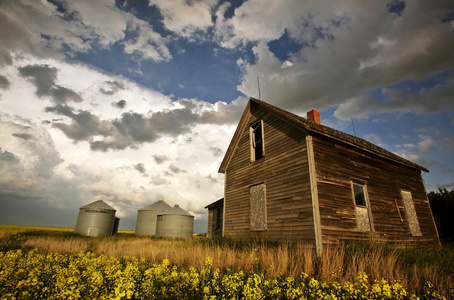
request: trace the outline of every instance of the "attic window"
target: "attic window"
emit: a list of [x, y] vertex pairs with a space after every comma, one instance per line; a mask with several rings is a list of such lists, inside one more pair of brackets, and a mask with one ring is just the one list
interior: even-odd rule
[[250, 127], [251, 152], [251, 161], [255, 161], [260, 159], [264, 157], [263, 126], [263, 121], [259, 121], [259, 122]]

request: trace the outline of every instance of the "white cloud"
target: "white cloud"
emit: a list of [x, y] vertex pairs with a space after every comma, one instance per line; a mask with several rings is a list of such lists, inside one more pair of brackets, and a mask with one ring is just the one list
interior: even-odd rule
[[[67, 12], [62, 13], [57, 10], [57, 6], [45, 1], [39, 1], [17, 0], [18, 1], [4, 1], [0, 6], [0, 36], [3, 42], [0, 48], [0, 64], [8, 64], [12, 62], [11, 53], [26, 53], [41, 57], [63, 58], [62, 52], [66, 55], [73, 55], [77, 52], [86, 52], [97, 47], [108, 48], [115, 43], [119, 43], [125, 45], [125, 52], [130, 54], [134, 53], [143, 58], [157, 61], [168, 60], [172, 58], [166, 44], [166, 40], [159, 34], [155, 32], [149, 24], [137, 18], [132, 14], [118, 9], [113, 0], [91, 1], [86, 0], [63, 2], [62, 5]], [[134, 39], [127, 40], [125, 34], [127, 30], [137, 31]], [[20, 12], [20, 17], [15, 12]]]
[[[79, 207], [98, 198], [104, 199], [118, 210], [118, 215], [124, 218], [134, 218], [138, 209], [161, 198], [172, 204], [178, 203], [188, 211], [203, 212], [203, 207], [223, 195], [223, 176], [216, 173], [222, 159], [219, 149], [226, 149], [234, 131], [245, 104], [245, 98], [239, 98], [231, 104], [219, 102], [212, 104], [191, 99], [183, 99], [172, 102], [171, 98], [158, 92], [146, 89], [120, 76], [109, 76], [82, 65], [69, 64], [49, 59], [35, 59], [25, 57], [17, 60], [2, 73], [10, 82], [10, 88], [2, 91], [1, 109], [3, 114], [0, 120], [3, 160], [0, 184], [4, 193], [9, 189], [8, 195], [18, 197], [19, 193], [51, 200], [67, 209], [74, 206]], [[155, 139], [147, 141], [134, 140], [128, 135], [110, 136], [111, 141], [132, 142], [118, 151], [91, 151], [90, 142], [106, 140], [101, 134], [109, 135], [111, 130], [119, 132], [115, 121], [133, 113], [145, 120], [154, 122], [153, 130], [160, 130]], [[52, 96], [40, 97], [36, 93], [37, 88], [43, 86], [48, 88], [56, 85], [69, 88], [81, 95], [81, 102], [67, 102], [66, 106], [56, 107]], [[31, 81], [18, 74], [16, 70], [32, 65], [37, 70], [48, 72], [50, 69], [55, 76], [44, 84]], [[125, 100], [127, 112], [112, 105], [113, 99]], [[138, 164], [147, 176], [137, 170]], [[175, 117], [178, 122], [168, 122]], [[44, 110], [52, 106], [55, 110]]]
[[[224, 21], [226, 36], [223, 40], [224, 47], [232, 47], [252, 41], [259, 41], [253, 49], [257, 62], [243, 64], [244, 75], [238, 89], [247, 95], [257, 95], [257, 77], [259, 77], [262, 90], [262, 99], [301, 114], [312, 108], [317, 107], [321, 110], [334, 106], [341, 105], [335, 116], [340, 118], [365, 117], [374, 112], [399, 111], [409, 111], [414, 105], [425, 112], [437, 111], [450, 105], [453, 85], [451, 81], [440, 87], [438, 91], [434, 88], [415, 95], [410, 95], [412, 100], [405, 100], [403, 92], [391, 91], [389, 97], [400, 97], [402, 100], [385, 103], [363, 95], [370, 91], [383, 86], [390, 86], [398, 83], [404, 78], [424, 79], [454, 66], [454, 44], [448, 42], [454, 38], [454, 32], [449, 24], [440, 22], [448, 2], [441, 2], [436, 6], [420, 1], [408, 2], [402, 16], [388, 13], [386, 3], [378, 2], [365, 6], [355, 1], [342, 4], [322, 1], [296, 1], [273, 10], [262, 4], [254, 5], [249, 1], [235, 10], [235, 17]], [[305, 41], [306, 46], [289, 56], [292, 67], [282, 68], [283, 62], [271, 52], [267, 42], [281, 37], [285, 31], [296, 41]], [[430, 96], [436, 96], [435, 105], [425, 99]], [[292, 10], [291, 14], [283, 12], [288, 9]]]
[[197, 0], [193, 1], [179, 0], [175, 1], [159, 0], [150, 0], [148, 5], [156, 5], [160, 10], [160, 11], [163, 16], [163, 23], [167, 29], [183, 37], [190, 38], [196, 31], [205, 31], [213, 25], [212, 18], [212, 10], [219, 0]]

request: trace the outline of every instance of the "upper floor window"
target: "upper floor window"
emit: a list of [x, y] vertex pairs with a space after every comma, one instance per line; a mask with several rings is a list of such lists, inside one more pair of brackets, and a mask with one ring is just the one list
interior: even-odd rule
[[251, 161], [255, 161], [259, 159], [264, 157], [265, 151], [264, 153], [263, 130], [263, 121], [259, 121], [259, 122], [250, 127], [251, 152]]

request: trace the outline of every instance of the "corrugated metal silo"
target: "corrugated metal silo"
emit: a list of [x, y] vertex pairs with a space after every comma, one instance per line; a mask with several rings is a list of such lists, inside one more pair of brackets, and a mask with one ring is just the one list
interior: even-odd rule
[[138, 214], [136, 224], [135, 235], [144, 236], [156, 236], [156, 229], [157, 215], [172, 209], [173, 208], [162, 200], [158, 201], [139, 210], [138, 209]]
[[162, 213], [157, 216], [157, 221], [156, 236], [159, 237], [178, 238], [185, 239], [189, 240], [193, 238], [193, 229], [194, 217], [184, 210], [177, 205], [167, 211]]
[[112, 235], [113, 230], [115, 221], [115, 216], [116, 210], [100, 199], [99, 200], [86, 205], [81, 207], [80, 208], [75, 229], [75, 233], [88, 236], [107, 236]]

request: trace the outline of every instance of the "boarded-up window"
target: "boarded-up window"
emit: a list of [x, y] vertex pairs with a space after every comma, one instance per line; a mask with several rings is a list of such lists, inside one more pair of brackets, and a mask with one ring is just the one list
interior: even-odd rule
[[366, 198], [366, 194], [365, 187], [359, 184], [354, 183], [352, 184], [355, 207], [357, 227], [359, 231], [371, 231], [370, 210], [369, 212], [368, 202]]
[[401, 191], [402, 196], [404, 204], [405, 210], [406, 215], [409, 226], [410, 231], [413, 237], [414, 236], [422, 236], [422, 235], [419, 224], [414, 205], [414, 203], [411, 192], [403, 191]]
[[250, 189], [250, 219], [251, 231], [263, 231], [267, 230], [267, 224], [266, 201], [266, 188], [264, 183], [259, 185], [253, 186]]
[[250, 130], [251, 150], [251, 161], [255, 161], [260, 159], [264, 157], [264, 152], [263, 131], [263, 122], [261, 121], [251, 126]]

